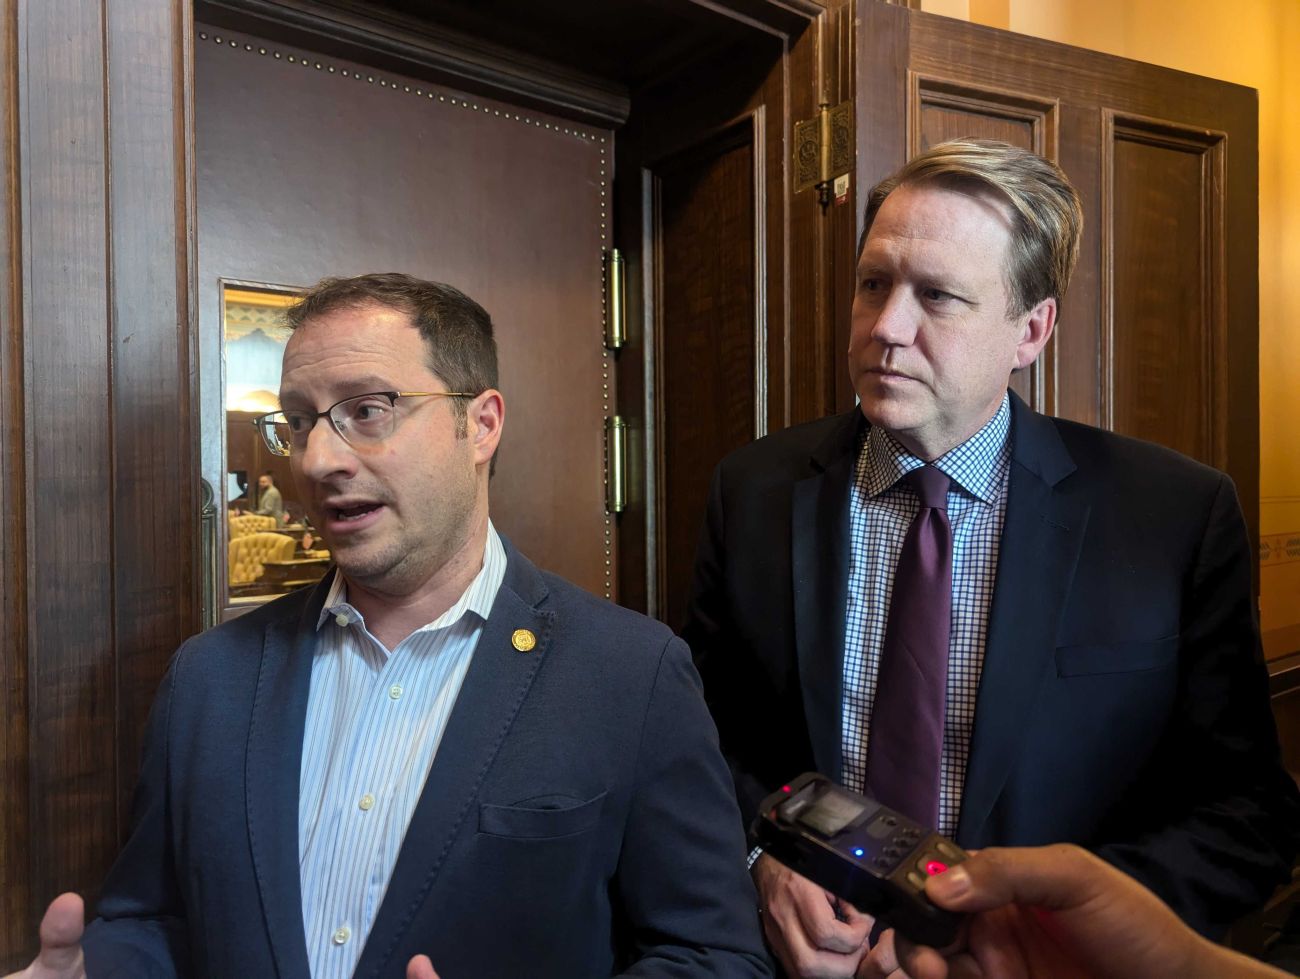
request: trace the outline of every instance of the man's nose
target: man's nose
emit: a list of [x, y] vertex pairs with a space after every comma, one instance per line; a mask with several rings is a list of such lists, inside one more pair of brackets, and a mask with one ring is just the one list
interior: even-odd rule
[[869, 335], [872, 340], [886, 345], [897, 346], [910, 345], [915, 339], [919, 325], [919, 308], [905, 289], [893, 289], [876, 311]]
[[307, 435], [301, 451], [294, 453], [298, 458], [298, 467], [303, 477], [316, 481], [321, 481], [337, 474], [349, 475], [355, 470], [356, 456], [348, 444], [335, 429], [328, 416], [322, 415], [316, 419], [315, 423]]

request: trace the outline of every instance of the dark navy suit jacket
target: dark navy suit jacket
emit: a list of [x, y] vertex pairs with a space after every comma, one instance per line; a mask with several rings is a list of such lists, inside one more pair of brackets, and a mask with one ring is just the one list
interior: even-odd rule
[[[411, 956], [427, 952], [443, 979], [576, 979], [620, 974], [650, 977], [763, 977], [768, 973], [731, 785], [687, 650], [666, 628], [543, 573], [507, 544], [508, 568], [414, 814], [355, 976], [401, 978]], [[316, 623], [326, 590], [325, 585], [293, 594], [188, 641], [174, 657], [151, 715], [132, 834], [109, 877], [85, 946], [93, 979], [190, 976], [220, 979], [305, 979], [308, 975], [298, 857], [299, 772]], [[535, 633], [536, 648], [520, 653], [510, 639], [517, 628]]]
[[[1250, 550], [1235, 493], [1228, 477], [1166, 449], [1034, 413], [1013, 393], [1009, 493], [957, 837], [968, 848], [1070, 841], [1089, 846], [1152, 888], [1198, 930], [1216, 935], [1288, 878], [1300, 831], [1300, 797], [1281, 765], [1253, 611]], [[730, 455], [715, 472], [685, 635], [697, 660], [747, 821], [764, 794], [803, 770], [841, 773], [842, 664], [849, 554], [848, 498], [856, 447], [865, 422], [858, 410], [771, 435]]]

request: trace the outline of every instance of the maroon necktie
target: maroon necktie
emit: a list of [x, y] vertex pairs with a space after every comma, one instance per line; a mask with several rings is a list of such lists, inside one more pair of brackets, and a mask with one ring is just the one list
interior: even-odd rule
[[946, 509], [949, 477], [928, 464], [904, 476], [918, 494], [921, 507], [908, 530], [898, 559], [870, 723], [866, 769], [866, 793], [925, 826], [937, 826], [940, 764], [945, 716], [952, 585], [952, 533]]

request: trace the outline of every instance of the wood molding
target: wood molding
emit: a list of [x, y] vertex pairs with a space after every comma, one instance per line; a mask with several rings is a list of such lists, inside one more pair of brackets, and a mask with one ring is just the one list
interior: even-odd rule
[[332, 0], [198, 0], [195, 6], [197, 19], [210, 25], [262, 35], [290, 44], [427, 80], [435, 80], [481, 94], [603, 126], [616, 127], [626, 121], [630, 106], [629, 94], [624, 86], [458, 32], [374, 6]]
[[827, 12], [828, 7], [837, 5], [837, 0], [822, 2], [815, 0], [688, 0], [693, 4], [712, 10], [760, 29], [789, 36], [797, 34]]
[[24, 357], [23, 274], [19, 102], [19, 38], [15, 5], [6, 4], [0, 23], [0, 132], [3, 173], [0, 182], [0, 316], [5, 328], [0, 333], [0, 567], [4, 569], [0, 611], [7, 623], [0, 640], [0, 781], [0, 905], [0, 973], [26, 966], [28, 959], [21, 955], [34, 940], [31, 932], [33, 827], [30, 779], [30, 738], [28, 636], [27, 471], [24, 438]]

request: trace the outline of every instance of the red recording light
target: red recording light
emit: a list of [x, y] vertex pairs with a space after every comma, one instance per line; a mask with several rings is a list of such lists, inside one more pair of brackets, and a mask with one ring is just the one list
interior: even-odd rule
[[926, 870], [928, 875], [933, 876], [940, 874], [946, 871], [949, 867], [944, 863], [937, 860], [931, 860], [926, 865]]
[[784, 785], [782, 788], [782, 792], [789, 794], [792, 790], [790, 785]]

